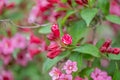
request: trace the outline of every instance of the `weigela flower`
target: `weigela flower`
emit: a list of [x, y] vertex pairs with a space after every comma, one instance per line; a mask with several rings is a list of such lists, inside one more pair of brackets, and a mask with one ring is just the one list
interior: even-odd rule
[[67, 45], [73, 44], [72, 43], [72, 37], [68, 34], [64, 34], [62, 38], [62, 42]]
[[76, 79], [74, 80], [82, 80], [84, 79], [78, 76], [74, 78]]
[[68, 60], [63, 67], [63, 70], [65, 70], [67, 74], [71, 74], [72, 72], [76, 72], [78, 70], [77, 66], [77, 62], [73, 62], [70, 60]]
[[118, 55], [120, 52], [120, 48], [113, 48], [113, 52], [111, 53]]
[[59, 28], [57, 24], [53, 24], [51, 28], [51, 30], [54, 36], [57, 38], [61, 35], [60, 34]]
[[0, 80], [14, 80], [13, 75], [11, 71], [7, 71], [3, 70], [4, 71], [0, 71]]
[[93, 80], [112, 80], [111, 76], [108, 76], [107, 72], [103, 71], [101, 71], [101, 70], [97, 68], [92, 72], [91, 77]]
[[25, 49], [27, 45], [27, 43], [26, 45], [27, 41], [25, 37], [19, 33], [18, 33], [12, 38], [13, 42], [13, 43], [15, 47], [16, 48]]
[[58, 80], [72, 80], [72, 75], [68, 74], [62, 74]]
[[4, 38], [3, 39], [1, 43], [1, 47], [3, 54], [7, 55], [8, 54], [12, 54], [15, 49], [14, 43], [12, 39]]
[[52, 80], [55, 80], [59, 79], [60, 75], [62, 74], [60, 70], [58, 69], [59, 68], [53, 67], [51, 71], [50, 70], [49, 74], [52, 78]]

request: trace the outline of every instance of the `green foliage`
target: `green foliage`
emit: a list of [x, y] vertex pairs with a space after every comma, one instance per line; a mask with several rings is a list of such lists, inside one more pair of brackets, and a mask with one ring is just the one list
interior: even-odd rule
[[109, 0], [96, 0], [98, 1], [98, 5], [97, 5], [105, 15], [109, 14], [109, 7], [110, 5]]
[[87, 32], [86, 33], [87, 29], [87, 28], [84, 21], [76, 21], [78, 22], [74, 22], [70, 23], [70, 27], [68, 29], [69, 34], [71, 35], [73, 39], [73, 43], [71, 44], [76, 45], [79, 41], [79, 40], [83, 38]]
[[50, 24], [47, 26], [41, 26], [41, 27], [38, 32], [41, 34], [47, 34], [51, 32], [51, 25]]
[[74, 49], [73, 51], [79, 52], [84, 54], [88, 54], [93, 56], [96, 57], [100, 57], [100, 54], [98, 48], [90, 44], [84, 44], [86, 45], [82, 45]]
[[118, 24], [120, 25], [120, 17], [113, 15], [107, 15], [106, 18], [107, 20], [113, 23]]
[[98, 12], [98, 9], [96, 8], [85, 8], [87, 9], [83, 9], [81, 12], [81, 16], [86, 23], [88, 27], [90, 24], [90, 23]]
[[120, 60], [120, 54], [118, 55], [112, 54], [110, 54], [108, 55], [109, 59], [114, 60]]

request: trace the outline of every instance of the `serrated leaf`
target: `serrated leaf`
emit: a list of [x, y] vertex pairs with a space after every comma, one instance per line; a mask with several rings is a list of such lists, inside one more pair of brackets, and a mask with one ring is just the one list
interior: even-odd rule
[[93, 56], [96, 57], [100, 57], [100, 54], [98, 48], [93, 45], [89, 44], [84, 44], [86, 45], [82, 45], [74, 49], [73, 51], [79, 52], [84, 54], [88, 54]]
[[81, 12], [81, 16], [86, 23], [88, 27], [90, 23], [93, 19], [97, 13], [98, 11], [99, 10], [95, 8], [89, 9], [91, 8], [85, 8], [87, 9], [83, 9]]
[[114, 54], [110, 54], [108, 55], [109, 59], [114, 60], [120, 60], [120, 54], [116, 55]]
[[49, 58], [44, 62], [43, 67], [43, 72], [46, 72], [50, 70], [57, 62], [66, 57], [71, 53], [68, 51], [64, 51], [66, 52], [62, 52], [61, 55], [60, 55], [53, 59], [49, 59]]
[[69, 34], [71, 35], [73, 39], [73, 43], [71, 44], [76, 45], [80, 39], [84, 37], [88, 28], [86, 26], [84, 21], [78, 21], [76, 22], [72, 22], [69, 28], [68, 29]]
[[113, 15], [107, 15], [106, 18], [107, 20], [113, 23], [119, 24], [120, 26], [120, 17]]

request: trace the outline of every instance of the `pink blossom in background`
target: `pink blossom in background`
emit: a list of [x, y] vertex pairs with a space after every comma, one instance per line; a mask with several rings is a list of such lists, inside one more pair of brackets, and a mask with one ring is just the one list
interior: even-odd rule
[[0, 54], [0, 60], [2, 60], [5, 65], [8, 65], [12, 60], [12, 55], [10, 54], [6, 55], [2, 54]]
[[96, 69], [92, 72], [91, 77], [93, 80], [112, 80], [111, 76], [108, 76], [107, 72], [101, 70], [97, 68], [94, 68]]
[[82, 80], [84, 79], [78, 76], [74, 78], [76, 79], [74, 80]]
[[63, 70], [65, 70], [67, 74], [71, 74], [72, 72], [76, 72], [78, 70], [77, 66], [77, 62], [73, 62], [70, 60], [68, 60], [63, 67]]
[[7, 38], [3, 38], [2, 43], [1, 41], [1, 45], [2, 53], [6, 55], [8, 54], [12, 54], [14, 52], [15, 48], [14, 44], [12, 39]]
[[23, 52], [18, 53], [16, 60], [17, 63], [22, 66], [27, 66], [28, 63], [31, 59], [30, 55], [25, 51], [21, 51]]
[[27, 41], [25, 37], [19, 33], [18, 33], [12, 38], [13, 42], [13, 43], [15, 47], [16, 48], [25, 49], [27, 45]]
[[58, 80], [72, 80], [72, 75], [68, 74], [62, 74]]
[[60, 70], [58, 69], [59, 68], [53, 67], [51, 71], [50, 70], [49, 74], [52, 78], [52, 80], [55, 80], [59, 79], [60, 75], [62, 74]]
[[115, 15], [120, 16], [120, 6], [115, 0], [111, 0], [110, 9], [110, 13]]
[[1, 71], [0, 72], [0, 80], [14, 80], [13, 75], [11, 71], [3, 70]]

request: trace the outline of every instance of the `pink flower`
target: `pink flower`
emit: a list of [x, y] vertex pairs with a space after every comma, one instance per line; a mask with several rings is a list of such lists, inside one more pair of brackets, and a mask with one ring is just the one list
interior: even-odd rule
[[52, 80], [54, 80], [59, 79], [59, 78], [61, 74], [61, 72], [58, 68], [54, 67], [53, 67], [51, 71], [50, 70], [49, 74], [52, 78]]
[[58, 80], [72, 80], [72, 75], [68, 74], [62, 74]]
[[61, 35], [60, 34], [59, 28], [57, 24], [53, 24], [51, 28], [51, 30], [55, 37], [57, 38]]
[[111, 76], [108, 76], [107, 72], [103, 71], [101, 71], [101, 70], [97, 68], [92, 72], [91, 77], [93, 80], [112, 80]]
[[27, 53], [25, 52], [27, 51], [23, 51], [19, 53], [18, 54], [16, 60], [18, 64], [20, 64], [22, 66], [27, 66], [28, 63], [31, 59], [30, 55]]
[[0, 58], [6, 66], [7, 65], [12, 61], [12, 56], [10, 54], [4, 55], [5, 54], [0, 54]]
[[63, 43], [67, 45], [70, 45], [72, 42], [72, 38], [69, 34], [65, 34], [64, 36], [63, 34], [62, 41]]
[[4, 71], [4, 70], [0, 72], [0, 80], [14, 80], [12, 72], [8, 71]]
[[74, 78], [76, 79], [74, 80], [83, 80], [83, 78], [81, 78], [78, 76]]
[[14, 44], [12, 39], [4, 38], [3, 39], [1, 43], [2, 45], [1, 46], [3, 54], [7, 55], [8, 54], [12, 54], [15, 49]]
[[72, 72], [76, 72], [78, 70], [77, 65], [77, 63], [75, 62], [70, 61], [72, 60], [68, 60], [63, 67], [63, 70], [65, 70], [67, 74], [71, 74]]
[[26, 48], [27, 44], [27, 42], [26, 38], [22, 35], [18, 33], [12, 38], [15, 48], [19, 48], [22, 49]]

